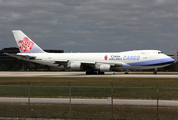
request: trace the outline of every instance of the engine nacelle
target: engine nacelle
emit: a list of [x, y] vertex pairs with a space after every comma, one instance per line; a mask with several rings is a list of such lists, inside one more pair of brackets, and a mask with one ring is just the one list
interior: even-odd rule
[[107, 64], [101, 64], [99, 68], [100, 70], [100, 72], [106, 72], [110, 71], [111, 66]]
[[82, 70], [81, 69], [81, 63], [75, 62], [77, 63], [70, 63], [70, 69], [76, 71]]

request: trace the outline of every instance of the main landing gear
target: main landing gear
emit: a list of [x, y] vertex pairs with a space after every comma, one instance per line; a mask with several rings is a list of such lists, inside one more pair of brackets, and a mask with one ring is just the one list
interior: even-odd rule
[[126, 70], [125, 74], [129, 74], [128, 70], [127, 72]]
[[98, 71], [98, 75], [104, 75], [106, 73]]
[[129, 70], [128, 68], [125, 72], [125, 74], [129, 74]]
[[93, 71], [86, 71], [86, 75], [97, 75], [97, 72]]
[[104, 75], [104, 72], [103, 72], [97, 71], [99, 72], [95, 71], [86, 71], [86, 75]]

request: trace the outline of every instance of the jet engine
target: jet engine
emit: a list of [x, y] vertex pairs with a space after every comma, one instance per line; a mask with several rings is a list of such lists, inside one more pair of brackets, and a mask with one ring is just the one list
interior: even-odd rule
[[73, 62], [75, 63], [70, 63], [70, 65], [69, 65], [71, 70], [72, 70], [76, 71], [81, 70], [81, 63], [79, 62]]
[[107, 64], [101, 64], [99, 67], [100, 72], [106, 72], [110, 71], [111, 66]]

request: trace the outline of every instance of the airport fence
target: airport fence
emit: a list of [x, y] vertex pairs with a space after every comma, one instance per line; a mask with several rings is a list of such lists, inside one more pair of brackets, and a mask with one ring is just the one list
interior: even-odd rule
[[[14, 102], [8, 102], [8, 100], [4, 102], [0, 101], [0, 117], [7, 118], [33, 118], [68, 119], [118, 119], [116, 120], [125, 119], [178, 119], [178, 107], [174, 106], [159, 106], [159, 99], [164, 100], [178, 100], [178, 88], [169, 88], [149, 87], [116, 87], [111, 84], [111, 86], [71, 86], [70, 84], [67, 86], [32, 86], [29, 84], [27, 85], [0, 85], [0, 95], [1, 99], [9, 97], [12, 99], [14, 98]], [[127, 105], [115, 104], [114, 101], [119, 99], [131, 99], [144, 100], [148, 99], [151, 100], [155, 100], [155, 105]], [[104, 103], [90, 103], [86, 104], [78, 102], [74, 104], [73, 101], [75, 98], [86, 100], [90, 99], [93, 100], [104, 100]], [[57, 98], [54, 100], [64, 100], [63, 103], [57, 102], [52, 103], [49, 101], [45, 102], [43, 98]], [[41, 101], [35, 102], [31, 100], [34, 98], [42, 98]], [[26, 98], [21, 101], [17, 101], [16, 98]]]

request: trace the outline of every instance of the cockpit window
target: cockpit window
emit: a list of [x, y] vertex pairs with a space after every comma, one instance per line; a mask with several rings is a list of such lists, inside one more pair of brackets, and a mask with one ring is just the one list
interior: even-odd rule
[[163, 52], [158, 52], [158, 54], [163, 54]]

